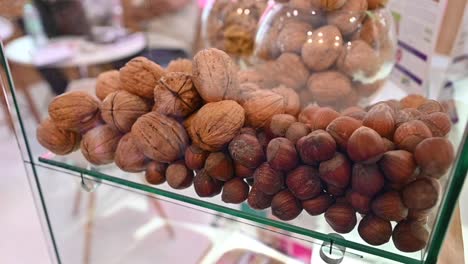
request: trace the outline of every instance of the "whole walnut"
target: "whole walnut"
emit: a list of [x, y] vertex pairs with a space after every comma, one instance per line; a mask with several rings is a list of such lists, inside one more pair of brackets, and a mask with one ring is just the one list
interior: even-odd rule
[[371, 77], [375, 76], [380, 69], [382, 62], [376, 51], [369, 46], [365, 41], [361, 40], [356, 40], [346, 44], [344, 49], [337, 61], [337, 66], [339, 70], [345, 73], [350, 76], [363, 75], [366, 77]]
[[124, 171], [129, 172], [143, 172], [146, 168], [147, 160], [143, 153], [138, 149], [131, 133], [128, 133], [122, 137], [119, 142], [115, 154], [115, 163], [118, 167]]
[[309, 76], [309, 72], [307, 68], [302, 61], [300, 56], [293, 53], [283, 53], [275, 62], [275, 66], [273, 70], [274, 77], [279, 83], [296, 90], [299, 90], [305, 86]]
[[228, 55], [224, 52], [214, 48], [206, 49], [199, 52], [195, 55], [193, 63], [193, 81], [198, 92], [205, 102], [215, 102], [223, 100], [226, 93], [231, 89], [236, 90], [239, 84], [237, 77], [237, 67]]
[[170, 72], [160, 79], [154, 90], [154, 98], [155, 104], [152, 110], [162, 114], [176, 118], [188, 116], [199, 108], [202, 104], [202, 99], [193, 85], [192, 78], [189, 74], [180, 72]]
[[390, 28], [389, 29], [390, 23], [389, 18], [387, 18], [380, 13], [374, 12], [372, 16], [368, 16], [363, 23], [362, 27], [359, 32], [359, 38], [363, 40], [367, 43], [372, 47], [377, 49], [381, 49], [385, 45], [387, 40], [389, 37], [388, 35]]
[[159, 65], [143, 57], [136, 57], [128, 62], [124, 67], [120, 69], [120, 78], [122, 85], [122, 89], [139, 96], [150, 99], [153, 99], [153, 91], [155, 86], [159, 80], [165, 73], [164, 69]]
[[270, 120], [273, 116], [277, 114], [281, 114], [285, 113], [285, 102], [284, 97], [274, 92], [267, 90], [261, 90], [251, 93], [250, 98], [245, 102], [243, 106], [245, 110], [246, 118], [246, 123], [250, 126], [254, 128], [260, 128], [265, 126]]
[[285, 107], [285, 113], [288, 114], [295, 116], [300, 112], [301, 104], [300, 99], [298, 93], [294, 90], [290, 88], [288, 88], [282, 85], [281, 85], [271, 90], [274, 92], [282, 96], [283, 96]]
[[226, 100], [218, 102], [205, 104], [195, 115], [190, 123], [188, 131], [193, 143], [204, 150], [213, 152], [221, 150], [224, 147], [235, 137], [244, 125], [245, 119], [245, 111], [237, 102], [230, 100]]
[[185, 149], [188, 144], [188, 138], [185, 130], [182, 125], [173, 119], [156, 112], [151, 112], [142, 116], [136, 121], [131, 130], [132, 135], [138, 148], [144, 155], [153, 160], [164, 163], [170, 163], [177, 160], [183, 156]]
[[69, 92], [56, 97], [52, 101], [49, 105], [48, 110], [50, 117], [58, 128], [78, 132], [82, 132], [94, 127], [95, 122], [100, 119], [99, 102], [98, 100], [84, 92], [77, 91], [75, 92]]
[[295, 53], [300, 54], [302, 47], [306, 41], [308, 34], [312, 33], [312, 26], [305, 22], [299, 21], [291, 21], [285, 24], [278, 35], [277, 44], [279, 48], [282, 53], [287, 52], [291, 52]]
[[367, 0], [347, 0], [341, 8], [336, 10], [329, 13], [327, 17], [328, 24], [337, 26], [340, 30], [343, 35], [347, 35], [352, 33], [360, 27], [362, 21], [365, 16], [365, 11], [367, 10], [368, 6]]
[[239, 89], [235, 92], [237, 93], [230, 93], [226, 96], [228, 101], [229, 100], [233, 100], [237, 102], [242, 105], [251, 97], [251, 93], [252, 93], [261, 89], [260, 88], [257, 84], [253, 83], [244, 83], [240, 84]]
[[105, 99], [109, 94], [117, 91], [121, 89], [120, 75], [119, 71], [115, 70], [111, 70], [102, 73], [98, 75], [96, 83], [96, 92], [95, 90], [96, 95], [101, 101]]
[[94, 128], [87, 132], [83, 137], [81, 143], [81, 151], [85, 158], [91, 163], [95, 165], [103, 165], [111, 163], [114, 161], [115, 153], [116, 149], [121, 137], [121, 135], [117, 130], [113, 129], [108, 125], [102, 125]]
[[322, 71], [327, 69], [331, 67], [335, 62], [339, 56], [341, 52], [343, 41], [341, 34], [339, 30], [336, 26], [331, 25], [327, 25], [317, 29], [307, 36], [307, 40], [302, 47], [302, 58], [304, 62], [308, 68], [314, 71]]
[[101, 104], [101, 115], [105, 122], [113, 128], [118, 130], [123, 133], [129, 132], [132, 126], [139, 117], [149, 112], [151, 109], [147, 101], [140, 97], [123, 90], [109, 94]]
[[170, 62], [166, 69], [169, 72], [183, 72], [188, 74], [192, 74], [192, 67], [193, 69], [192, 61], [188, 59], [176, 59], [171, 61]]
[[36, 132], [36, 136], [40, 144], [47, 149], [52, 152], [58, 155], [65, 155], [71, 153], [79, 148], [81, 138], [79, 134], [75, 132], [63, 130], [57, 127], [51, 119], [47, 118], [47, 119], [41, 122], [37, 128]]
[[352, 89], [351, 82], [349, 78], [345, 75], [337, 71], [326, 71], [312, 74], [308, 81], [308, 86], [309, 90], [312, 94], [314, 99], [321, 105], [328, 105], [332, 104], [336, 102], [350, 93]]
[[240, 70], [238, 73], [238, 79], [240, 84], [247, 83], [253, 83], [264, 89], [268, 88], [272, 88], [277, 84], [272, 84], [272, 81], [265, 76], [260, 70], [256, 69], [251, 69], [247, 70]]

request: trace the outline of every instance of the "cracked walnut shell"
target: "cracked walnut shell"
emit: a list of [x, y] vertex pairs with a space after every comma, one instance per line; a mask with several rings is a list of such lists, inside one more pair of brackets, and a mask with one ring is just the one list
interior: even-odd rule
[[124, 67], [120, 69], [120, 78], [122, 85], [122, 89], [139, 96], [150, 99], [153, 99], [153, 91], [155, 86], [159, 80], [165, 73], [164, 69], [157, 64], [143, 57], [136, 57], [128, 62]]
[[121, 89], [120, 75], [119, 71], [115, 70], [111, 70], [102, 73], [98, 75], [96, 83], [95, 91], [96, 95], [101, 101], [105, 99], [109, 94], [117, 91]]
[[230, 100], [221, 101], [213, 103], [209, 103], [202, 107], [195, 115], [190, 123], [189, 130], [189, 134], [194, 144], [203, 149], [204, 150], [213, 152], [221, 150], [225, 146], [235, 137], [244, 125], [245, 117], [245, 111], [237, 102]]
[[115, 152], [120, 139], [121, 135], [118, 131], [113, 129], [108, 125], [102, 125], [94, 128], [87, 132], [83, 137], [81, 144], [81, 149], [82, 153], [87, 160], [91, 163], [95, 165], [104, 165], [113, 162], [115, 156]]
[[48, 118], [42, 122], [38, 127], [36, 131], [36, 136], [40, 144], [47, 149], [52, 152], [58, 155], [65, 155], [71, 153], [79, 148], [81, 138], [79, 134], [75, 132], [62, 130], [56, 126], [52, 120]]
[[155, 104], [152, 110], [162, 114], [176, 118], [181, 117], [186, 117], [198, 109], [202, 104], [202, 100], [194, 86], [190, 75], [180, 72], [169, 73], [160, 79], [154, 90], [154, 96]]
[[130, 131], [132, 126], [139, 117], [150, 111], [150, 107], [148, 103], [142, 98], [126, 91], [119, 91], [108, 95], [101, 105], [101, 115], [105, 122], [113, 128], [118, 130], [124, 133]]

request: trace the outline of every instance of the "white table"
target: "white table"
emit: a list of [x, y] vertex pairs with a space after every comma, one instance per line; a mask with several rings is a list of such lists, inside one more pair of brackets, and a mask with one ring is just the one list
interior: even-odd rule
[[[53, 63], [45, 65], [37, 65], [35, 58], [40, 50], [35, 46], [31, 37], [25, 36], [17, 39], [9, 43], [5, 49], [6, 57], [12, 62], [29, 66], [36, 66], [60, 68], [69, 67], [82, 67], [113, 62], [136, 54], [144, 49], [146, 45], [146, 41], [143, 33], [135, 33], [125, 37], [114, 43], [108, 44], [99, 44], [88, 41], [83, 37], [62, 37], [54, 38], [49, 40], [49, 45], [57, 45], [57, 47], [68, 47], [70, 52], [70, 56], [63, 60], [58, 60]], [[53, 52], [49, 55], [54, 56]]]
[[0, 41], [2, 41], [6, 40], [12, 36], [14, 31], [14, 27], [12, 23], [7, 19], [3, 17], [0, 17]]

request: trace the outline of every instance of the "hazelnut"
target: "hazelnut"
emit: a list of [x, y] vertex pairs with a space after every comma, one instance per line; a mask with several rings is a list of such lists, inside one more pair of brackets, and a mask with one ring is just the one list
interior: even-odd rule
[[435, 112], [430, 114], [422, 116], [418, 119], [421, 120], [430, 129], [433, 136], [436, 137], [443, 137], [447, 135], [450, 131], [452, 126], [452, 123], [448, 114], [440, 112]]
[[180, 72], [190, 74], [192, 74], [192, 67], [193, 69], [192, 61], [188, 59], [176, 59], [171, 61], [170, 61], [166, 69], [169, 72]]
[[389, 151], [395, 150], [396, 148], [396, 147], [393, 141], [390, 140], [386, 138], [382, 138], [382, 140], [384, 144], [386, 152]]
[[378, 193], [384, 186], [384, 177], [381, 173], [376, 165], [372, 165], [354, 164], [352, 172], [352, 189], [357, 192], [367, 196], [372, 197]]
[[200, 170], [193, 179], [193, 183], [195, 191], [199, 197], [213, 197], [217, 195], [222, 191], [223, 183], [223, 182], [215, 179], [209, 176], [205, 171], [206, 170]]
[[320, 129], [325, 130], [330, 123], [339, 117], [340, 117], [340, 114], [336, 111], [328, 107], [322, 107], [315, 112], [313, 119], [314, 122], [312, 123], [311, 128], [313, 130], [318, 130]]
[[390, 222], [382, 219], [372, 214], [367, 214], [361, 221], [358, 226], [358, 231], [361, 238], [366, 242], [371, 245], [377, 246], [385, 244], [389, 241], [392, 235], [392, 226]]
[[283, 190], [275, 195], [272, 200], [271, 206], [272, 214], [278, 218], [285, 221], [289, 221], [294, 219], [299, 216], [302, 211], [302, 207], [300, 201], [288, 190]]
[[326, 188], [325, 189], [328, 194], [331, 195], [336, 198], [340, 198], [345, 195], [346, 191], [346, 189], [344, 188], [335, 186], [331, 184], [326, 184]]
[[312, 32], [312, 26], [305, 22], [297, 21], [291, 21], [286, 23], [280, 31], [277, 40], [277, 45], [282, 53], [287, 52], [291, 52], [299, 54], [301, 53], [301, 49], [303, 45], [306, 41], [308, 34], [308, 32]]
[[432, 134], [428, 127], [420, 120], [413, 120], [403, 124], [396, 129], [394, 136], [394, 140], [393, 140], [398, 148], [412, 152], [413, 152], [418, 144], [425, 139], [432, 137]]
[[273, 200], [273, 195], [268, 195], [262, 192], [254, 185], [251, 189], [248, 195], [247, 201], [250, 207], [257, 210], [261, 210], [269, 208], [271, 206], [272, 198]]
[[388, 0], [367, 0], [368, 4], [369, 11], [370, 10], [381, 8], [386, 6], [388, 2]]
[[294, 90], [281, 85], [271, 90], [274, 92], [282, 96], [283, 96], [285, 107], [285, 113], [290, 115], [297, 116], [300, 110], [301, 105], [300, 100], [298, 93]]
[[316, 130], [311, 133], [305, 137], [301, 138], [297, 143], [297, 149], [300, 156], [303, 162], [308, 165], [316, 165], [320, 162], [328, 160], [334, 157], [336, 150], [336, 143], [334, 139], [326, 131], [320, 130]]
[[205, 102], [215, 102], [223, 100], [226, 93], [231, 90], [237, 90], [239, 85], [237, 77], [237, 67], [228, 54], [223, 51], [213, 48], [200, 51], [196, 54], [193, 60], [193, 82], [198, 92]]
[[365, 214], [369, 213], [370, 209], [371, 198], [361, 194], [355, 191], [349, 191], [346, 195], [347, 202], [359, 213], [361, 214]]
[[254, 128], [248, 127], [244, 127], [240, 130], [239, 134], [245, 134], [252, 135], [252, 136], [256, 137], [257, 133], [257, 132]]
[[188, 116], [195, 111], [199, 109], [202, 104], [202, 100], [194, 86], [191, 75], [185, 73], [175, 72], [171, 72], [160, 78], [160, 79], [154, 89], [154, 100], [155, 104], [152, 110], [162, 114], [176, 118], [180, 118]]
[[309, 214], [313, 216], [317, 216], [322, 214], [326, 212], [329, 207], [333, 204], [333, 197], [327, 194], [322, 194], [317, 197], [309, 200], [302, 201], [302, 205], [305, 211]]
[[309, 104], [301, 111], [298, 117], [298, 121], [305, 124], [312, 125], [314, 122], [314, 118], [315, 114], [320, 108], [319, 106], [315, 105]]
[[374, 94], [378, 92], [384, 85], [385, 84], [385, 80], [379, 80], [372, 83], [368, 83], [354, 82], [354, 88], [357, 92], [358, 95], [364, 97], [369, 97]]
[[382, 140], [380, 135], [372, 129], [365, 127], [360, 127], [351, 135], [348, 141], [347, 148], [347, 152], [352, 161], [358, 162], [362, 162], [366, 164], [377, 162], [381, 158], [385, 151], [385, 147]]
[[403, 109], [408, 108], [416, 108], [416, 109], [420, 106], [424, 104], [427, 100], [424, 96], [415, 94], [411, 94], [407, 96], [400, 100], [401, 106]]
[[121, 138], [118, 144], [115, 154], [115, 164], [122, 170], [128, 172], [141, 172], [145, 170], [147, 161], [144, 155], [137, 147], [131, 133], [128, 133]]
[[132, 94], [126, 91], [122, 90], [109, 94], [103, 101], [100, 108], [102, 117], [105, 122], [113, 128], [123, 133], [129, 132], [131, 128], [138, 118], [143, 115], [147, 113], [151, 110], [150, 105], [142, 98], [138, 96]]
[[332, 11], [341, 8], [346, 2], [346, 0], [312, 0], [312, 6], [321, 8], [322, 9], [329, 11]]
[[151, 112], [139, 118], [132, 127], [131, 132], [137, 146], [143, 154], [149, 158], [160, 162], [169, 163], [175, 161], [183, 156], [186, 147], [188, 143], [188, 137], [182, 125], [175, 120], [155, 112]]
[[190, 145], [185, 151], [185, 163], [188, 168], [192, 170], [199, 170], [203, 168], [204, 166], [209, 153], [205, 151], [194, 145]]
[[349, 116], [349, 114], [352, 114], [358, 112], [364, 112], [366, 111], [362, 108], [358, 106], [352, 106], [342, 110], [341, 113], [344, 116]]
[[243, 166], [243, 165], [236, 162], [234, 164], [234, 168], [235, 176], [241, 178], [251, 178], [253, 175], [255, 171], [255, 169], [253, 169]]
[[289, 189], [295, 197], [301, 200], [306, 200], [311, 199], [316, 197], [320, 194], [322, 189], [320, 179], [318, 175], [318, 171], [312, 167], [303, 165], [298, 167], [292, 171], [287, 174], [286, 180], [286, 184]]
[[386, 104], [377, 104], [369, 110], [365, 117], [363, 121], [363, 125], [367, 127], [371, 128], [381, 135], [383, 137], [392, 138], [395, 130], [395, 122], [392, 108], [391, 108]]
[[229, 144], [229, 151], [230, 155], [235, 162], [248, 168], [255, 168], [259, 166], [265, 159], [265, 155], [262, 146], [256, 136], [248, 134], [240, 134], [233, 139]]
[[419, 110], [412, 108], [406, 108], [397, 112], [395, 120], [395, 124], [396, 128], [397, 128], [403, 124], [410, 121], [419, 119], [423, 115]]
[[342, 116], [334, 120], [327, 126], [326, 130], [335, 140], [340, 149], [345, 150], [347, 149], [348, 140], [355, 130], [362, 126], [362, 122], [351, 117], [346, 116]]
[[452, 164], [454, 160], [454, 149], [452, 143], [448, 140], [444, 138], [430, 138], [424, 140], [418, 144], [415, 150], [414, 155], [416, 162], [420, 167], [421, 170], [424, 175], [432, 177], [439, 179], [446, 173]]
[[336, 232], [345, 234], [350, 232], [353, 230], [357, 223], [356, 213], [353, 208], [349, 205], [345, 203], [337, 203], [328, 208], [328, 209], [325, 213], [325, 218], [327, 222]]
[[408, 209], [403, 203], [399, 193], [394, 191], [390, 191], [376, 197], [373, 201], [371, 205], [372, 211], [375, 215], [385, 220], [392, 221], [396, 221], [398, 222], [406, 218], [408, 214]]
[[59, 129], [77, 132], [83, 132], [88, 130], [93, 127], [96, 122], [96, 119], [100, 119], [99, 102], [93, 97], [84, 92], [78, 91], [74, 92], [68, 92], [59, 96], [55, 97], [49, 105], [48, 110], [51, 119]]
[[304, 39], [301, 52], [303, 61], [311, 71], [323, 71], [331, 67], [335, 62], [339, 56], [342, 48], [343, 40], [341, 33], [337, 27], [332, 25], [327, 25], [303, 35]]
[[223, 152], [215, 152], [209, 154], [206, 160], [204, 169], [207, 174], [213, 178], [222, 181], [227, 181], [234, 177], [233, 163], [231, 159], [228, 155]]
[[301, 57], [296, 54], [292, 53], [284, 53], [279, 56], [275, 62], [276, 67], [274, 67], [274, 77], [279, 83], [291, 88], [295, 90], [299, 90], [305, 86], [308, 78], [310, 74], [307, 68], [302, 61]]
[[223, 187], [222, 194], [222, 201], [226, 203], [240, 204], [248, 198], [249, 191], [249, 187], [248, 185], [243, 179], [239, 178], [235, 178], [226, 182]]
[[122, 89], [128, 92], [145, 98], [152, 99], [154, 95], [153, 92], [154, 88], [159, 80], [165, 73], [164, 69], [160, 66], [144, 57], [136, 57], [126, 63], [124, 67], [120, 69], [120, 78]]
[[287, 130], [292, 123], [296, 122], [296, 118], [294, 116], [286, 114], [278, 114], [274, 116], [273, 116], [268, 126], [268, 130], [273, 136], [278, 137], [284, 137], [286, 133]]
[[350, 181], [351, 177], [351, 166], [350, 162], [346, 156], [342, 154], [337, 152], [332, 159], [320, 163], [319, 170], [319, 174], [321, 179], [328, 184], [338, 187], [343, 189], [347, 187]]
[[271, 91], [265, 90], [260, 90], [252, 93], [250, 98], [245, 102], [243, 106], [245, 110], [247, 124], [255, 128], [264, 127], [270, 120], [274, 115], [279, 114], [283, 114], [285, 111], [285, 105], [283, 97], [280, 95]]
[[339, 9], [328, 13], [327, 20], [328, 24], [334, 25], [338, 27], [343, 35], [347, 35], [355, 31], [361, 24], [361, 22], [364, 17], [364, 13], [367, 9], [367, 0], [349, 0]]
[[368, 113], [364, 111], [354, 111], [356, 112], [346, 113], [348, 114], [343, 114], [344, 116], [348, 116], [355, 119], [361, 121], [362, 123], [363, 119], [364, 121], [365, 115]]
[[335, 103], [342, 98], [350, 93], [352, 89], [350, 79], [345, 75], [337, 71], [326, 71], [312, 74], [308, 80], [307, 84], [308, 88], [312, 95], [315, 100], [320, 105], [331, 105]]
[[413, 154], [407, 151], [403, 150], [395, 150], [393, 151], [389, 151], [384, 154], [382, 158], [379, 162], [380, 167], [387, 180], [393, 183], [402, 184], [407, 182], [413, 175], [416, 169], [416, 163], [414, 159]]
[[166, 173], [167, 165], [165, 164], [154, 161], [151, 162], [146, 166], [145, 178], [148, 183], [154, 185], [158, 185], [163, 184], [166, 180]]
[[65, 155], [73, 152], [78, 149], [80, 145], [81, 137], [78, 133], [70, 131], [66, 131], [58, 128], [52, 120], [48, 118], [42, 122], [38, 127], [36, 131], [36, 136], [39, 143], [44, 147], [50, 151], [58, 155]]
[[337, 61], [337, 66], [339, 70], [346, 74], [350, 76], [359, 76], [363, 75], [368, 78], [376, 75], [380, 69], [382, 62], [382, 58], [380, 58], [377, 52], [363, 40], [356, 40], [347, 43], [340, 56]]
[[403, 221], [397, 224], [393, 232], [392, 239], [395, 247], [401, 251], [406, 252], [415, 252], [421, 250], [426, 247], [430, 234], [425, 224], [415, 221]]
[[96, 92], [95, 90], [96, 95], [101, 101], [105, 99], [108, 95], [121, 89], [120, 74], [118, 70], [111, 70], [102, 73], [98, 75], [96, 82], [96, 88], [95, 86]]
[[272, 139], [271, 135], [269, 135], [264, 131], [260, 131], [257, 133], [257, 137], [260, 144], [263, 148], [266, 148], [271, 140]]
[[218, 151], [224, 148], [238, 133], [244, 125], [245, 117], [245, 111], [239, 104], [234, 101], [227, 100], [214, 103], [205, 104], [195, 115], [188, 130], [191, 138], [194, 144], [207, 151]]
[[175, 189], [179, 190], [188, 188], [192, 183], [194, 175], [193, 170], [189, 170], [182, 159], [171, 164], [167, 167], [166, 174], [166, 179], [169, 186]]
[[280, 191], [284, 186], [284, 176], [282, 173], [275, 170], [267, 163], [264, 163], [258, 167], [254, 173], [253, 178], [254, 176], [254, 186], [260, 191], [264, 193], [269, 195], [273, 195]]
[[438, 101], [432, 100], [427, 100], [417, 108], [421, 113], [425, 114], [429, 114], [437, 112], [444, 112], [444, 108], [443, 107]]
[[287, 139], [288, 139], [295, 144], [296, 144], [299, 139], [306, 136], [310, 133], [310, 130], [308, 126], [304, 124], [299, 122], [294, 122], [296, 123], [291, 124], [287, 130], [285, 135]]
[[273, 169], [286, 172], [291, 170], [297, 166], [298, 162], [298, 157], [295, 146], [292, 142], [285, 138], [275, 138], [269, 142], [266, 152], [267, 157], [267, 161]]
[[432, 210], [431, 209], [425, 210], [423, 210], [409, 209], [407, 220], [411, 220], [420, 222], [425, 223], [427, 223], [429, 216]]
[[439, 198], [440, 192], [441, 187], [439, 182], [435, 179], [430, 177], [423, 177], [417, 179], [409, 184], [403, 189], [401, 193], [403, 202], [407, 207], [411, 209], [422, 210], [430, 209], [434, 207], [437, 203]]

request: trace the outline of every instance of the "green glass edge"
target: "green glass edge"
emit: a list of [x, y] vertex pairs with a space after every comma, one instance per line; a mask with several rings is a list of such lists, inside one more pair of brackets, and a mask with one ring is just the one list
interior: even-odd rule
[[429, 264], [433, 264], [437, 263], [438, 256], [440, 252], [443, 242], [457, 204], [458, 199], [463, 187], [468, 170], [468, 122], [461, 142], [460, 153], [457, 157], [459, 157], [454, 168], [454, 171], [444, 198], [441, 203], [442, 207], [440, 211], [438, 221], [437, 221], [432, 233], [432, 237], [425, 263]]
[[270, 226], [294, 233], [306, 236], [323, 241], [331, 241], [335, 244], [366, 253], [382, 257], [391, 260], [411, 264], [420, 264], [422, 261], [365, 245], [347, 240], [329, 236], [325, 234], [274, 220], [261, 217], [213, 203], [200, 200], [175, 193], [163, 190], [146, 185], [111, 176], [97, 171], [92, 171], [57, 161], [39, 157], [39, 161], [46, 164], [68, 170], [125, 186], [131, 188], [162, 196], [201, 207], [238, 217], [265, 225]]
[[[34, 160], [28, 139], [26, 135], [25, 125], [24, 125], [23, 121], [17, 100], [16, 91], [9, 66], [6, 58], [4, 54], [4, 50], [3, 41], [0, 41], [0, 49], [1, 63], [5, 70], [10, 91], [12, 95], [14, 107], [17, 114], [18, 119], [20, 128], [23, 138], [27, 152], [28, 157], [31, 162], [31, 167], [38, 192], [40, 201], [44, 215], [51, 240], [55, 256], [58, 264], [62, 263], [59, 252], [57, 242], [56, 242], [47, 208], [40, 181], [35, 167]], [[5, 90], [4, 97], [8, 96]], [[8, 102], [8, 98], [5, 98], [6, 102]], [[34, 186], [29, 186], [32, 188]]]

